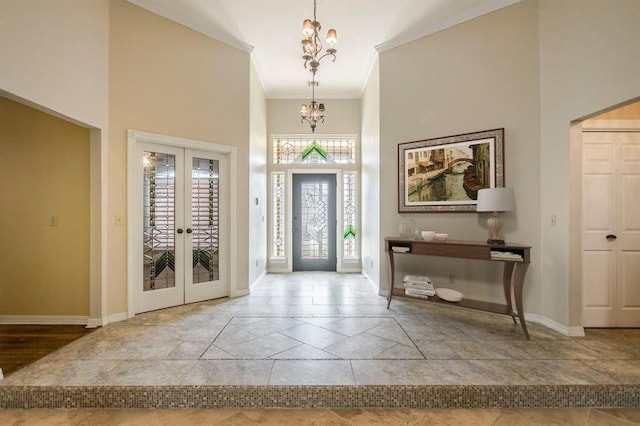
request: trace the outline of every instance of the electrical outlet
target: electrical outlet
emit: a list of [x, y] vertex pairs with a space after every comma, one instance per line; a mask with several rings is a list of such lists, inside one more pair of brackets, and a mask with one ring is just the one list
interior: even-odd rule
[[552, 214], [550, 220], [550, 224], [553, 228], [554, 227], [557, 225], [557, 216], [556, 214]]
[[49, 217], [49, 226], [57, 226], [58, 224], [58, 216], [55, 214], [51, 214]]

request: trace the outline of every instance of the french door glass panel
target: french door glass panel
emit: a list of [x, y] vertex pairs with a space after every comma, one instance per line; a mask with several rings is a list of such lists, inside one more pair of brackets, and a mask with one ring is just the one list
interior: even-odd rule
[[217, 280], [219, 275], [218, 263], [219, 243], [219, 161], [215, 160], [193, 157], [192, 162], [192, 272], [192, 280], [193, 284]]
[[143, 161], [144, 166], [143, 187], [143, 291], [150, 291], [175, 287], [175, 179], [175, 155], [163, 153], [145, 151]]

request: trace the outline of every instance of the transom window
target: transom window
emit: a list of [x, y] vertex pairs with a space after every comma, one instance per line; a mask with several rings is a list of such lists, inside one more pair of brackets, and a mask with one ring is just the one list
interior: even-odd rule
[[273, 164], [320, 164], [324, 163], [345, 164], [356, 164], [356, 143], [355, 138], [351, 137], [342, 138], [328, 137], [301, 138], [291, 137], [280, 137], [272, 139], [273, 143]]

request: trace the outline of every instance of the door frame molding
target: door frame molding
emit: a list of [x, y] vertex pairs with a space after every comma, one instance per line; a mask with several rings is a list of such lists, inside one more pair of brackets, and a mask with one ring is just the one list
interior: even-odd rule
[[[228, 262], [229, 296], [234, 298], [237, 294], [237, 276], [236, 272], [237, 264], [235, 254], [237, 243], [237, 211], [236, 180], [231, 178], [236, 171], [237, 153], [236, 147], [189, 139], [132, 130], [127, 130], [127, 224], [133, 224], [135, 212], [133, 196], [136, 184], [133, 172], [136, 166], [135, 155], [137, 144], [144, 142], [181, 148], [198, 150], [221, 154], [228, 156], [228, 175], [229, 179], [228, 192], [228, 245], [229, 249]], [[127, 234], [127, 293], [128, 297], [127, 304], [127, 314], [129, 319], [135, 316], [134, 303], [135, 278], [134, 267], [136, 260], [134, 245], [135, 237], [132, 229], [128, 225]]]

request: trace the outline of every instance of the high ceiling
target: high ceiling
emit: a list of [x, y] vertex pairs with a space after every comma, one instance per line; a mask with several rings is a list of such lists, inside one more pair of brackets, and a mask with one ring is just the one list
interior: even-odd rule
[[[321, 36], [323, 40], [328, 29], [333, 28], [338, 32], [337, 59], [333, 64], [328, 56], [321, 62], [316, 79], [319, 83], [316, 93], [317, 98], [359, 98], [377, 53], [397, 46], [509, 5], [520, 0], [317, 0], [317, 19], [322, 25]], [[301, 43], [302, 38], [301, 27], [303, 19], [313, 19], [313, 0], [128, 0], [132, 3], [231, 45], [251, 52], [255, 64], [269, 98], [306, 98], [310, 96], [310, 89], [307, 83], [312, 76], [303, 66]]]

